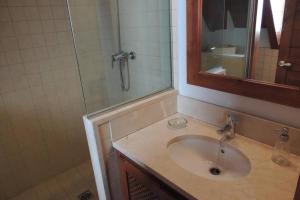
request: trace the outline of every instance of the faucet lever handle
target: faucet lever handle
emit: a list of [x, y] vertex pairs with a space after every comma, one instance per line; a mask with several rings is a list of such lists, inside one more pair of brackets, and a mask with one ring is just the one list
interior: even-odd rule
[[237, 124], [238, 120], [237, 116], [233, 113], [230, 112], [226, 114], [226, 123], [221, 129], [217, 130], [217, 133], [222, 134], [223, 134], [227, 131], [230, 131], [231, 129], [235, 129], [235, 125]]
[[285, 142], [289, 141], [290, 137], [289, 133], [289, 129], [288, 127], [284, 127], [280, 129], [277, 129], [275, 133], [276, 133], [278, 134], [281, 141], [285, 141]]
[[227, 124], [228, 122], [237, 123], [238, 122], [238, 118], [235, 113], [230, 112], [226, 114]]

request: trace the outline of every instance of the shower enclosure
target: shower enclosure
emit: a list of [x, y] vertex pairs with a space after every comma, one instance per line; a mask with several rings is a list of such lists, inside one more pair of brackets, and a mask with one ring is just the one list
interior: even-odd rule
[[171, 53], [170, 0], [87, 0], [83, 1], [73, 0], [68, 0], [74, 36], [79, 68], [85, 100], [85, 105], [88, 113], [95, 112], [104, 109], [166, 89], [172, 87], [171, 58]]
[[103, 110], [171, 87], [172, 83], [171, 61], [170, 0], [27, 0], [23, 1], [0, 1], [0, 177], [0, 200], [49, 199], [78, 199], [79, 194], [86, 195], [92, 192], [92, 199], [96, 199], [96, 191], [82, 119], [83, 115]]

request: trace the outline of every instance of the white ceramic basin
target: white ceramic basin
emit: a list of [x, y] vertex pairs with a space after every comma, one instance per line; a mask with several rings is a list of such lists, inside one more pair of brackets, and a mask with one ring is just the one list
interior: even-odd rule
[[186, 135], [184, 136], [177, 137], [168, 142], [168, 147], [169, 155], [176, 164], [188, 171], [196, 175], [206, 178], [216, 180], [231, 180], [243, 177], [250, 173], [251, 165], [249, 160], [242, 152], [235, 148], [225, 143], [220, 147], [219, 141], [210, 137], [194, 135]]

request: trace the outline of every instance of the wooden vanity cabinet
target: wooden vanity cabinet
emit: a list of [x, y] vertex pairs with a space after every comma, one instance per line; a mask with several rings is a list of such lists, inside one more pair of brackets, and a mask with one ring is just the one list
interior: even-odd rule
[[136, 164], [120, 153], [118, 153], [118, 158], [120, 173], [120, 178], [123, 196], [125, 200], [186, 200], [188, 199], [177, 192], [145, 170], [138, 166]]
[[300, 175], [298, 181], [298, 182], [295, 195], [294, 198], [294, 200], [300, 200]]

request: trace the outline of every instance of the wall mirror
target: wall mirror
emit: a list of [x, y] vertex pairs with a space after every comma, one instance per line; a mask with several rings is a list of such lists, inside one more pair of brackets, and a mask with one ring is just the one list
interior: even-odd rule
[[187, 0], [187, 33], [188, 83], [191, 84], [237, 94], [265, 100], [296, 107], [300, 107], [300, 0]]

